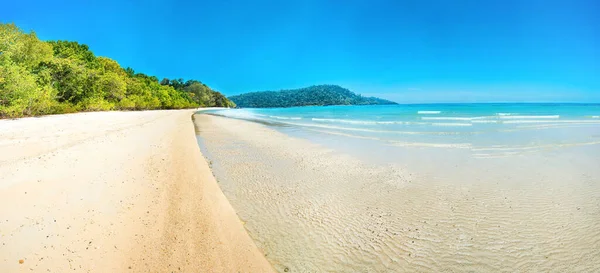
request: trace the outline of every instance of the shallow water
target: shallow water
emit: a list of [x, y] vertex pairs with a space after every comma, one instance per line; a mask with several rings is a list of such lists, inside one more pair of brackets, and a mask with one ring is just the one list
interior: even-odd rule
[[[473, 129], [475, 124], [444, 131], [454, 133], [439, 135], [424, 134], [414, 139], [395, 136], [382, 141], [379, 135], [361, 135], [349, 130], [316, 131], [308, 126], [282, 125], [274, 126], [199, 114], [196, 118], [202, 149], [213, 163], [213, 170], [224, 192], [240, 216], [253, 239], [279, 271], [302, 272], [368, 272], [413, 271], [490, 272], [504, 271], [539, 272], [600, 272], [600, 202], [600, 155], [598, 125], [580, 122], [569, 127], [536, 128], [516, 127], [517, 123], [497, 124], [490, 130]], [[548, 120], [594, 119], [595, 106], [585, 111], [540, 113]], [[429, 107], [414, 111], [416, 115], [441, 115], [444, 111]], [[510, 121], [543, 120], [538, 116], [526, 119], [520, 112]], [[416, 131], [416, 128], [395, 128], [396, 131]], [[364, 128], [363, 124], [346, 128]], [[428, 128], [421, 132], [433, 132]], [[422, 113], [417, 111], [440, 111]]]
[[[426, 104], [422, 105], [357, 106], [306, 107], [261, 109], [230, 109], [210, 111], [214, 114], [255, 121], [261, 121], [271, 125], [299, 129], [305, 133], [337, 135], [352, 138], [371, 140], [383, 145], [413, 147], [454, 148], [471, 149], [476, 157], [495, 157], [524, 152], [528, 153], [555, 147], [589, 145], [600, 144], [600, 104]], [[572, 133], [571, 128], [578, 128], [577, 133]]]

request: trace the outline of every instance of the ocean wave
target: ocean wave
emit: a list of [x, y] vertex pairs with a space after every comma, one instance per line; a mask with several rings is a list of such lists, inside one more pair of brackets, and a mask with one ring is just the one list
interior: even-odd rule
[[329, 131], [325, 130], [312, 129], [308, 129], [308, 130], [321, 133], [333, 135], [348, 137], [353, 138], [363, 139], [372, 140], [381, 141], [381, 139], [376, 137], [371, 137], [355, 135], [338, 132]]
[[270, 116], [268, 117], [277, 119], [290, 120], [299, 120], [303, 118], [299, 117], [291, 117], [275, 116]]
[[465, 121], [478, 120], [490, 118], [491, 117], [487, 117], [483, 116], [481, 117], [421, 117], [422, 120], [448, 120]]
[[[568, 128], [580, 128], [583, 126], [595, 126], [600, 125], [600, 123], [574, 123], [552, 124], [545, 124], [541, 123], [543, 124], [524, 125], [520, 125], [516, 126], [516, 128], [521, 129], [549, 129]], [[519, 131], [517, 130], [512, 130], [515, 131]]]
[[535, 123], [544, 123], [563, 124], [574, 124], [578, 123], [583, 124], [592, 123], [596, 123], [600, 124], [600, 121], [594, 120], [509, 120], [505, 121], [502, 121], [502, 123], [507, 124], [514, 124]]
[[439, 114], [442, 112], [440, 111], [419, 111], [416, 113], [421, 114]]
[[[370, 133], [382, 133], [393, 134], [416, 135], [450, 135], [465, 134], [462, 132], [427, 132], [405, 131], [379, 130], [362, 128], [346, 127], [333, 126], [329, 125], [317, 124], [302, 123], [294, 122], [281, 122], [282, 124], [294, 126], [308, 127], [317, 128], [339, 130], [348, 131], [352, 131]], [[470, 132], [471, 134], [474, 132]]]
[[266, 115], [263, 115], [255, 113], [254, 112], [242, 109], [229, 109], [225, 110], [215, 111], [208, 114], [213, 114], [221, 116], [240, 119], [249, 120], [260, 119], [264, 119], [261, 117], [266, 117]]
[[511, 116], [516, 114], [514, 113], [496, 113], [496, 115], [501, 116]]
[[435, 126], [440, 126], [457, 127], [465, 127], [472, 126], [472, 124], [470, 123], [433, 123], [430, 125]]
[[593, 116], [590, 118], [595, 118], [596, 119], [600, 118], [600, 116]]
[[541, 115], [533, 116], [521, 115], [519, 116], [501, 116], [498, 118], [503, 119], [559, 119], [560, 117], [560, 115]]
[[599, 126], [600, 124], [600, 123], [574, 123], [552, 124], [547, 124], [541, 123], [543, 124], [523, 125], [519, 125], [515, 127], [506, 127], [509, 129], [500, 129], [496, 131], [499, 132], [515, 132], [527, 130], [540, 130], [553, 129], [576, 128], [581, 128], [584, 126]]
[[390, 145], [394, 146], [403, 147], [419, 147], [440, 148], [449, 148], [468, 149], [472, 147], [473, 146], [469, 143], [433, 143], [413, 142], [412, 142], [389, 141]]
[[510, 152], [506, 153], [502, 153], [484, 154], [486, 153], [480, 154], [473, 154], [472, 156], [477, 159], [488, 159], [501, 158], [505, 158], [511, 156], [516, 156], [521, 155], [524, 153], [516, 152]]
[[321, 122], [338, 123], [354, 124], [373, 125], [377, 124], [377, 122], [373, 121], [352, 120], [340, 119], [319, 118], [312, 118], [313, 121]]
[[399, 121], [373, 121], [355, 120], [337, 119], [317, 118], [312, 118], [313, 121], [321, 122], [338, 123], [354, 124], [363, 125], [392, 124], [405, 124], [405, 122]]
[[512, 147], [508, 146], [500, 146], [496, 147], [474, 148], [470, 149], [473, 151], [520, 151], [527, 150], [540, 149], [540, 146], [516, 146]]
[[377, 130], [361, 128], [345, 127], [334, 126], [317, 124], [300, 123], [292, 122], [285, 122], [285, 125], [286, 124], [305, 127], [311, 127], [329, 129], [339, 130], [354, 131], [364, 132], [375, 133], [397, 133], [398, 131]]
[[497, 123], [500, 121], [496, 120], [471, 120], [471, 123], [486, 124]]

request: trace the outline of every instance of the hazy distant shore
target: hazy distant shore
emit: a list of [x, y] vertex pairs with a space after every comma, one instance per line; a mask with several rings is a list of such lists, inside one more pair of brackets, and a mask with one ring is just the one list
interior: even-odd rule
[[[591, 165], [596, 156], [584, 152], [597, 146], [579, 147], [533, 155], [525, 154], [514, 158], [482, 159], [471, 157], [467, 162], [453, 161], [448, 149], [415, 148], [409, 145], [406, 149], [421, 157], [413, 165], [421, 161], [425, 168], [415, 169], [393, 164], [374, 164], [368, 159], [354, 157], [304, 139], [290, 136], [263, 124], [236, 119], [202, 114], [194, 116], [199, 140], [205, 155], [211, 160], [214, 173], [222, 189], [258, 246], [279, 272], [444, 272], [496, 272], [500, 271], [539, 272], [594, 272], [600, 270], [600, 224], [598, 171]], [[349, 139], [340, 138], [340, 143]]]
[[91, 272], [266, 272], [273, 270], [247, 234], [237, 216], [219, 188], [197, 146], [191, 117], [193, 110], [171, 111], [111, 112], [83, 113], [0, 121], [0, 272], [65, 272], [73, 270]]

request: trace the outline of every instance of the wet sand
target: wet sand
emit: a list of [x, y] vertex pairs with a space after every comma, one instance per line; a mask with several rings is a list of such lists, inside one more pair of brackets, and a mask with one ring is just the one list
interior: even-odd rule
[[270, 272], [272, 268], [244, 230], [243, 225], [218, 186], [197, 146], [190, 110], [175, 111], [113, 112], [85, 113], [0, 121], [0, 272]]
[[[219, 184], [257, 245], [279, 272], [600, 272], [600, 178], [593, 156], [578, 158], [583, 151], [570, 150], [565, 158], [560, 154], [526, 155], [517, 161], [506, 158], [490, 161], [473, 160], [453, 163], [451, 154], [440, 154], [440, 160], [430, 157], [418, 159], [420, 163], [433, 165], [417, 169], [391, 164], [373, 164], [368, 160], [335, 151], [301, 138], [291, 137], [262, 124], [208, 115], [195, 115], [199, 144], [210, 161]], [[459, 175], [448, 170], [453, 168], [463, 168]], [[444, 173], [453, 174], [445, 178]]]

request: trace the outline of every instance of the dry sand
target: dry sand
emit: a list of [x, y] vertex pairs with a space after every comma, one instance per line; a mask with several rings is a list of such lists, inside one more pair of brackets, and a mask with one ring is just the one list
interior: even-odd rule
[[73, 270], [83, 272], [269, 272], [273, 269], [251, 240], [237, 216], [218, 186], [197, 146], [190, 110], [176, 111], [118, 112], [86, 113], [0, 121], [0, 272], [65, 272]]

